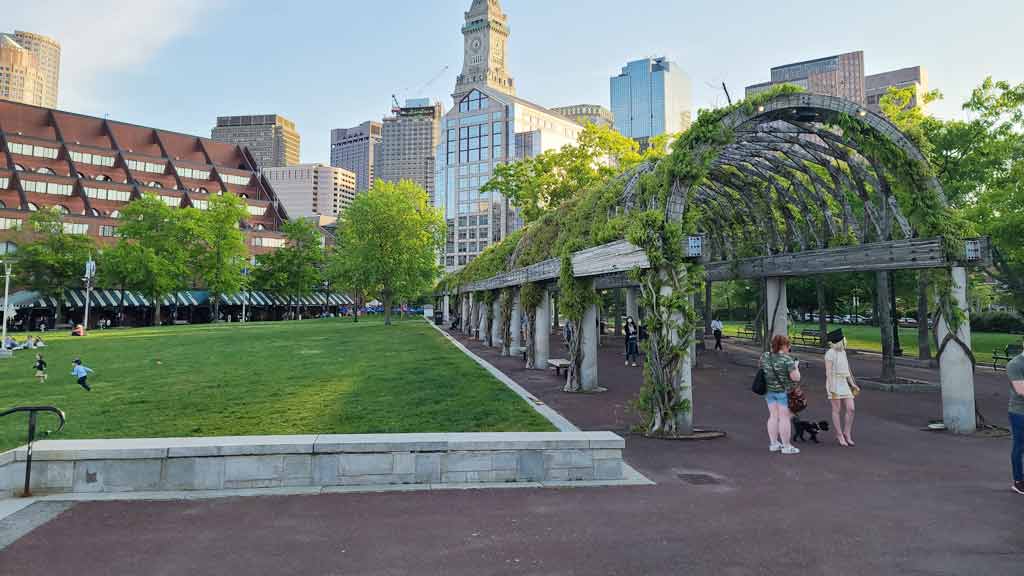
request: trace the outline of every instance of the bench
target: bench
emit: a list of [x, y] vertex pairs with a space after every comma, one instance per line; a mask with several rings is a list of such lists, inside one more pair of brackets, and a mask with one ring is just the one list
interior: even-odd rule
[[820, 346], [822, 331], [815, 329], [804, 329], [800, 334], [793, 337], [794, 341], [800, 344], [814, 346]]
[[749, 339], [752, 341], [756, 340], [756, 332], [752, 325], [746, 325], [742, 329], [737, 331], [736, 337], [739, 338]]
[[993, 360], [993, 369], [998, 370], [1001, 368], [1005, 369], [1007, 362], [1022, 353], [1022, 349], [1024, 349], [1024, 345], [1020, 344], [1010, 344], [1001, 350], [994, 350], [992, 354]]
[[566, 359], [549, 359], [547, 362], [548, 365], [556, 370], [556, 375], [561, 375], [561, 370], [566, 368], [566, 372], [570, 364], [570, 361]]

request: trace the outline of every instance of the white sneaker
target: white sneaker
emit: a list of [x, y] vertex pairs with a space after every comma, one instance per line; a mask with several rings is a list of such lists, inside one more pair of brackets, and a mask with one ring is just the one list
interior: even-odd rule
[[782, 450], [783, 446], [781, 443], [777, 442], [772, 442], [769, 448], [770, 452], [777, 452], [781, 450]]
[[629, 366], [629, 361], [627, 361], [629, 360], [625, 361], [625, 366], [629, 367], [627, 366]]
[[784, 446], [780, 449], [782, 454], [790, 455], [799, 454], [800, 450], [793, 446]]

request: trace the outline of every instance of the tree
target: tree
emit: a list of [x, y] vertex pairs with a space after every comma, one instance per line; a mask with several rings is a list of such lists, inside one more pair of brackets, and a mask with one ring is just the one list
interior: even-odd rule
[[253, 274], [255, 284], [265, 290], [288, 297], [290, 303], [294, 305], [295, 299], [312, 294], [321, 280], [324, 255], [321, 234], [315, 225], [305, 219], [287, 221], [281, 228], [286, 238], [286, 244], [275, 251], [258, 257], [257, 264]]
[[132, 250], [127, 242], [120, 242], [114, 246], [103, 250], [99, 255], [97, 269], [100, 285], [105, 286], [116, 286], [120, 292], [118, 315], [118, 325], [123, 325], [124, 321], [125, 292], [128, 286], [132, 286], [139, 282], [143, 272], [134, 267], [136, 263], [132, 256]]
[[239, 228], [239, 223], [247, 217], [246, 205], [239, 197], [231, 195], [211, 197], [207, 210], [200, 212], [194, 252], [194, 260], [199, 276], [209, 292], [212, 305], [212, 316], [215, 323], [219, 318], [219, 306], [222, 295], [238, 293], [242, 288], [244, 279], [242, 271], [245, 266], [247, 251], [244, 234]]
[[79, 286], [84, 273], [84, 266], [95, 247], [91, 237], [66, 233], [61, 213], [54, 208], [32, 213], [22, 233], [25, 237], [17, 254], [17, 261], [29, 288], [57, 301], [55, 322], [62, 323], [64, 294], [67, 289]]
[[197, 210], [172, 208], [154, 195], [146, 195], [126, 205], [122, 213], [122, 222], [117, 231], [125, 247], [118, 251], [119, 265], [132, 272], [127, 277], [129, 287], [143, 293], [153, 304], [153, 325], [160, 325], [160, 307], [163, 297], [186, 287], [194, 264], [191, 259], [198, 229]]
[[359, 195], [343, 215], [339, 226], [337, 245], [328, 268], [336, 284], [351, 292], [381, 299], [385, 310], [385, 324], [390, 324], [391, 305], [397, 299], [412, 298], [431, 287], [439, 272], [437, 255], [445, 240], [445, 222], [441, 212], [427, 205], [427, 193], [413, 182], [405, 180], [397, 183], [377, 181], [367, 193]]
[[497, 166], [491, 179], [481, 188], [482, 192], [496, 191], [509, 198], [513, 205], [520, 209], [524, 220], [528, 222], [534, 221], [547, 210], [582, 192], [594, 184], [633, 166], [642, 160], [637, 142], [620, 134], [609, 127], [603, 127], [588, 123], [574, 145], [567, 145], [558, 150], [548, 150], [534, 157], [507, 164]]

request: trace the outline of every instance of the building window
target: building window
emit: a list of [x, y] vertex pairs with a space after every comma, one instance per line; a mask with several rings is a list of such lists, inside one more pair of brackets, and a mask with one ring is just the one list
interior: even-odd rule
[[22, 225], [22, 220], [13, 218], [0, 218], [0, 230], [20, 230]]
[[163, 164], [154, 163], [145, 161], [133, 160], [129, 159], [127, 162], [128, 168], [134, 171], [140, 171], [152, 173], [162, 174], [165, 172], [166, 166]]
[[59, 150], [56, 148], [51, 148], [37, 145], [33, 145], [14, 142], [9, 142], [9, 148], [11, 153], [29, 156], [34, 156], [44, 158], [57, 159]]
[[27, 207], [30, 212], [34, 212], [39, 210], [38, 206], [34, 203], [31, 202], [27, 203]]
[[210, 171], [190, 168], [186, 167], [177, 167], [177, 170], [180, 177], [198, 180], [209, 180], [210, 176]]
[[120, 217], [120, 213], [119, 210], [112, 210], [109, 215], [111, 218], [115, 218], [115, 219]]
[[88, 224], [65, 222], [64, 221], [63, 226], [64, 233], [68, 234], [77, 235], [84, 235], [88, 233]]
[[90, 164], [100, 166], [113, 167], [115, 161], [114, 157], [95, 154], [72, 151], [69, 154], [74, 162]]
[[107, 225], [100, 225], [100, 237], [115, 237], [117, 228], [113, 226]]
[[248, 186], [251, 180], [251, 176], [239, 176], [232, 174], [221, 174], [221, 177], [224, 182], [241, 186]]
[[250, 215], [257, 216], [261, 216], [265, 214], [266, 210], [266, 206], [260, 206], [250, 205], [247, 207]]
[[36, 170], [36, 173], [44, 174], [49, 175], [56, 175], [55, 171], [48, 167], [41, 167]]
[[459, 104], [459, 112], [467, 112], [480, 110], [485, 108], [488, 106], [489, 98], [481, 92], [477, 90], [472, 90]]
[[5, 177], [0, 177], [0, 189], [5, 189], [8, 187], [9, 183], [9, 178]]
[[257, 247], [283, 247], [286, 241], [282, 238], [260, 237], [253, 237], [251, 241], [252, 246]]
[[70, 196], [72, 193], [72, 185], [53, 182], [45, 182], [39, 181], [23, 180], [22, 184], [24, 189], [29, 192], [63, 196]]
[[179, 207], [181, 203], [181, 198], [170, 196], [161, 195], [159, 197], [167, 206], [175, 208]]
[[0, 255], [4, 255], [13, 254], [17, 252], [17, 244], [11, 241], [6, 241], [0, 245]]
[[152, 181], [148, 182], [147, 186], [151, 188], [163, 188], [163, 185], [159, 182], [155, 181]]
[[84, 187], [85, 193], [89, 198], [96, 199], [129, 202], [131, 193], [129, 191], [105, 189], [92, 187]]
[[90, 208], [92, 209], [89, 209], [89, 215], [93, 216], [94, 217], [98, 217], [102, 216], [102, 213], [98, 210], [94, 208]]
[[208, 210], [208, 201], [204, 200], [192, 199], [191, 202], [192, 207], [201, 210]]

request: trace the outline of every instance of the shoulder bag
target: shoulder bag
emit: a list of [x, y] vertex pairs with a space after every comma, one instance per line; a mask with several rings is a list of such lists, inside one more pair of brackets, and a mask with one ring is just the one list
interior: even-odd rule
[[[765, 374], [763, 367], [760, 367], [755, 375], [751, 388], [753, 393], [763, 396], [767, 391], [767, 384]], [[762, 364], [764, 360], [764, 356], [762, 356]]]

